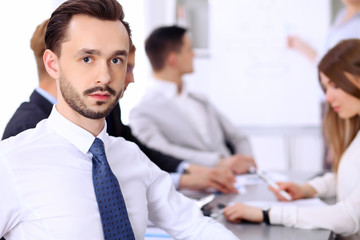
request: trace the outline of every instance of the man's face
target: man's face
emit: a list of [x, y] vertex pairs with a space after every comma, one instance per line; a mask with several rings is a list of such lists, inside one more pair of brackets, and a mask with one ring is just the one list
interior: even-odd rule
[[59, 98], [58, 105], [67, 105], [78, 113], [87, 118], [94, 119], [100, 119], [106, 117], [117, 103], [119, 98], [123, 94], [124, 78], [126, 73], [127, 59], [127, 55], [129, 48], [129, 41], [128, 34], [123, 24], [119, 21], [106, 21], [83, 15], [75, 15], [69, 24], [66, 41], [61, 45], [61, 55], [58, 66], [59, 69], [58, 84], [61, 94]]
[[179, 69], [181, 74], [192, 73], [193, 71], [193, 62], [194, 54], [192, 46], [192, 43], [190, 39], [187, 35], [184, 35], [183, 40], [183, 45], [181, 48], [180, 52], [177, 54], [178, 56]]

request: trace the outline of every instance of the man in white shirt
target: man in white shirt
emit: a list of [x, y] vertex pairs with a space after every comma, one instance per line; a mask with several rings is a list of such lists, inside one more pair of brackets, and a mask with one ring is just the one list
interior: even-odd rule
[[[143, 239], [148, 219], [178, 239], [238, 239], [221, 224], [203, 216], [191, 200], [176, 192], [169, 175], [159, 169], [135, 145], [120, 138], [109, 137], [106, 133], [105, 117], [117, 103], [123, 92], [129, 46], [131, 46], [130, 31], [127, 23], [123, 21], [124, 16], [121, 5], [115, 0], [71, 0], [62, 4], [51, 16], [45, 38], [47, 49], [44, 54], [44, 61], [47, 72], [56, 80], [58, 101], [48, 119], [40, 122], [36, 128], [23, 132], [0, 143], [0, 190], [1, 194], [0, 215], [0, 236], [4, 236], [7, 240], [72, 239], [125, 239], [116, 234], [108, 235], [110, 227], [120, 233], [126, 224], [127, 239]], [[101, 199], [99, 193], [105, 192], [117, 198]], [[122, 199], [118, 200], [118, 191], [123, 199], [121, 208], [114, 208]], [[119, 219], [124, 220], [119, 226]], [[104, 167], [106, 174], [101, 173]], [[113, 177], [109, 181], [108, 174]], [[120, 215], [112, 215], [113, 211]]]
[[219, 166], [230, 168], [236, 175], [248, 172], [250, 168], [256, 167], [255, 161], [251, 156], [251, 147], [246, 137], [204, 97], [188, 91], [183, 80], [183, 75], [193, 72], [193, 59], [194, 55], [190, 38], [186, 33], [186, 29], [176, 26], [161, 27], [153, 31], [147, 39], [145, 45], [146, 52], [152, 66], [154, 78], [141, 101], [132, 110], [130, 114], [130, 125], [135, 136], [150, 147], [173, 156], [184, 159], [191, 163], [212, 167]]
[[[179, 189], [206, 190], [209, 188], [213, 188], [224, 193], [233, 193], [237, 191], [233, 185], [235, 178], [231, 171], [225, 169], [213, 168], [208, 168], [197, 165], [187, 163], [181, 160], [146, 147], [132, 135], [130, 128], [122, 123], [120, 104], [117, 104], [112, 111], [106, 118], [107, 132], [110, 136], [121, 137], [128, 141], [134, 142], [148, 158], [163, 170], [169, 172], [175, 186]], [[31, 39], [31, 48], [34, 53], [38, 70], [39, 82], [39, 87], [34, 90], [30, 97], [29, 101], [21, 104], [9, 121], [6, 127], [3, 135], [3, 139], [8, 138], [28, 129], [33, 128], [42, 120], [48, 118], [52, 110], [52, 106], [57, 103], [56, 94], [56, 81], [46, 71], [43, 60], [43, 55], [46, 49], [45, 42], [45, 34], [47, 25], [49, 20], [47, 19], [37, 27]], [[135, 65], [135, 46], [132, 45], [128, 54], [127, 69], [125, 80], [124, 93], [128, 84], [135, 81], [132, 72]]]

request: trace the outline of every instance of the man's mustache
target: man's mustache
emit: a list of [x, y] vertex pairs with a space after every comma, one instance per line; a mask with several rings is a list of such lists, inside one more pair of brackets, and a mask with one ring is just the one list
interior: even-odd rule
[[103, 92], [107, 91], [108, 92], [112, 95], [114, 96], [116, 95], [116, 91], [108, 86], [103, 86], [105, 87], [99, 86], [96, 87], [88, 89], [83, 92], [84, 95], [89, 95], [95, 92], [99, 91]]

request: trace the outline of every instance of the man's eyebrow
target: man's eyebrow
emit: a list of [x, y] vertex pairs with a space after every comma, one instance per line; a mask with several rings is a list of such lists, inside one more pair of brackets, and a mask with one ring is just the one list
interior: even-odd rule
[[[84, 48], [80, 50], [75, 54], [78, 55], [96, 55], [100, 56], [103, 54], [98, 50], [94, 49], [90, 49]], [[128, 56], [128, 52], [125, 50], [117, 50], [113, 52], [112, 56], [117, 56], [121, 55], [124, 56]]]
[[114, 52], [113, 56], [123, 55], [124, 56], [128, 56], [128, 52], [124, 50], [118, 50]]
[[91, 49], [84, 48], [80, 50], [75, 54], [78, 55], [97, 55], [101, 56], [101, 52], [99, 50]]

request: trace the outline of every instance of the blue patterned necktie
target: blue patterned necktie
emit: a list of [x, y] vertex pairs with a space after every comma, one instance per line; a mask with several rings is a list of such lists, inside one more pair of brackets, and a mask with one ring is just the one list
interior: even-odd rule
[[92, 160], [93, 168], [92, 167], [93, 183], [94, 187], [102, 224], [105, 240], [135, 240], [134, 234], [129, 219], [122, 193], [118, 182], [109, 165], [105, 154], [104, 145], [101, 139], [97, 138], [96, 137], [89, 151], [93, 154]]

